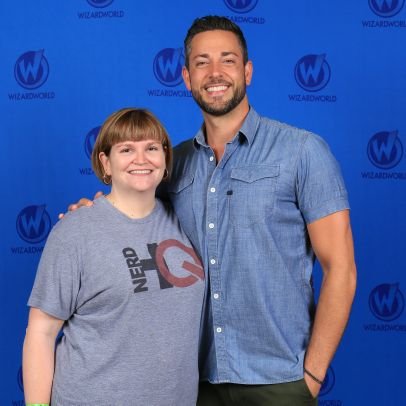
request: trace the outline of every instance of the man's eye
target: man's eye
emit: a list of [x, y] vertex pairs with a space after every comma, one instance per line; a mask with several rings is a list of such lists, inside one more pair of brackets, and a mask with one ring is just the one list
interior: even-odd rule
[[208, 63], [205, 61], [200, 61], [196, 63], [196, 66], [202, 66]]

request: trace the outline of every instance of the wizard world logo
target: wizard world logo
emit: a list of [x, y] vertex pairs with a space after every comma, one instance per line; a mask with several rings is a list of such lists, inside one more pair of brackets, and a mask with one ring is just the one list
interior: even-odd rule
[[378, 16], [384, 18], [388, 18], [392, 17], [396, 15], [401, 11], [404, 6], [405, 0], [369, 0], [369, 6], [372, 12]]
[[398, 130], [393, 131], [381, 131], [372, 136], [367, 145], [367, 156], [371, 163], [378, 168], [387, 170], [393, 168], [399, 164], [403, 156], [403, 147], [398, 135]]
[[318, 55], [314, 54], [306, 55], [299, 59], [294, 69], [295, 75], [295, 79], [298, 85], [305, 90], [311, 92], [315, 92], [325, 88], [330, 79], [331, 74], [331, 70], [326, 58], [326, 54], [322, 54]]
[[225, 5], [232, 11], [238, 13], [247, 13], [254, 9], [256, 6], [258, 2], [258, 0], [224, 0]]
[[40, 243], [46, 239], [52, 227], [50, 217], [44, 206], [46, 205], [31, 205], [33, 206], [28, 206], [21, 210], [17, 217], [16, 226], [17, 232], [21, 239], [29, 243]]
[[38, 88], [46, 82], [49, 74], [49, 65], [47, 60], [44, 55], [44, 50], [43, 49], [36, 51], [29, 51], [21, 55], [16, 61], [14, 71], [15, 78], [18, 84], [22, 87], [30, 90]]

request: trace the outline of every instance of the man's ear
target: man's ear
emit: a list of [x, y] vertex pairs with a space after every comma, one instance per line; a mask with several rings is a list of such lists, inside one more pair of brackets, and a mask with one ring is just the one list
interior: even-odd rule
[[189, 91], [191, 90], [190, 75], [188, 70], [185, 65], [184, 67], [183, 65], [182, 72], [182, 76], [186, 87]]
[[246, 85], [250, 85], [252, 79], [253, 71], [253, 65], [252, 61], [247, 61], [244, 68], [245, 72], [244, 74], [245, 76], [245, 81]]

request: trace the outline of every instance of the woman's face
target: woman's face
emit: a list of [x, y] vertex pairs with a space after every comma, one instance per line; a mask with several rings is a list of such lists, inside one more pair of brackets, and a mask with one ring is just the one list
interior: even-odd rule
[[165, 157], [165, 152], [161, 143], [155, 140], [144, 140], [140, 141], [126, 141], [118, 143], [112, 146], [110, 153], [108, 157], [102, 152], [99, 156], [104, 168], [106, 174], [111, 176], [112, 180], [112, 185], [116, 191], [123, 191], [152, 192], [155, 194], [156, 189], [163, 177], [166, 166]]

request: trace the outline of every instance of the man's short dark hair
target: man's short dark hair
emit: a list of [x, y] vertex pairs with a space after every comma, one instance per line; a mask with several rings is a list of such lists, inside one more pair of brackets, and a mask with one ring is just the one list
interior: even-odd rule
[[245, 65], [248, 60], [248, 53], [247, 44], [244, 35], [239, 26], [226, 17], [209, 15], [200, 18], [196, 18], [191, 26], [188, 31], [184, 41], [185, 66], [189, 69], [189, 60], [191, 49], [191, 43], [194, 36], [200, 33], [208, 31], [217, 30], [229, 31], [235, 34], [237, 38], [243, 53], [243, 60]]

